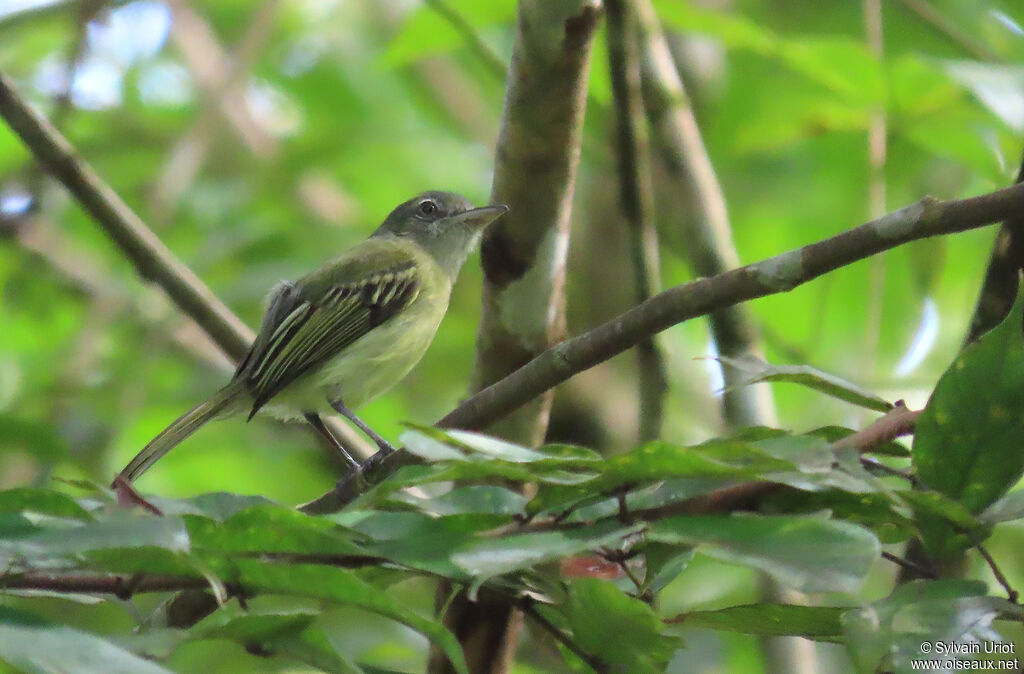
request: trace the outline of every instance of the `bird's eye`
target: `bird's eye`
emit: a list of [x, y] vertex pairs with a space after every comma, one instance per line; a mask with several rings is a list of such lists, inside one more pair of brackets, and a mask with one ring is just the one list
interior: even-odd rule
[[436, 202], [428, 199], [428, 200], [421, 201], [417, 208], [417, 215], [423, 218], [433, 218], [437, 216], [440, 209]]

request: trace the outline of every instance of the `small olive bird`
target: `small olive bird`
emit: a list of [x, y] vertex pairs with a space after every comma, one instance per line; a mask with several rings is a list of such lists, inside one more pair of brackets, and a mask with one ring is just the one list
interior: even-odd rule
[[282, 420], [304, 419], [321, 432], [354, 470], [360, 466], [323, 424], [320, 414], [332, 408], [354, 423], [385, 452], [394, 449], [351, 411], [386, 391], [401, 380], [423, 356], [447, 310], [453, 283], [482, 230], [509, 209], [504, 204], [475, 208], [464, 196], [431, 190], [397, 206], [369, 238], [300, 280], [280, 282], [270, 293], [260, 330], [230, 382], [207, 400], [189, 410], [156, 436], [117, 476], [130, 484], [174, 447], [211, 419], [243, 414], [267, 413]]

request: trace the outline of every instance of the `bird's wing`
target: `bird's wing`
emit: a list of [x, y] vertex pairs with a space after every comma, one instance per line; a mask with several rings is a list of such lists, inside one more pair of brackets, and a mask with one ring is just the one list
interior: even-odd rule
[[325, 291], [317, 294], [317, 299], [311, 299], [303, 286], [290, 283], [280, 284], [271, 299], [258, 336], [234, 376], [244, 381], [254, 400], [250, 418], [274, 396], [298, 377], [329, 360], [355, 341], [396, 314], [415, 299], [421, 286], [420, 270], [413, 260], [403, 259], [355, 280], [326, 282]]

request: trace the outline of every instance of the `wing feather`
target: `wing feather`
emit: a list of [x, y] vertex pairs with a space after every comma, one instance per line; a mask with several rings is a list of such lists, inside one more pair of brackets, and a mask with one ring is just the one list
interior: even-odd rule
[[420, 287], [418, 268], [411, 260], [357, 282], [341, 283], [331, 287], [316, 300], [304, 297], [302, 291], [293, 284], [282, 285], [272, 298], [259, 335], [234, 376], [244, 380], [254, 400], [250, 418], [273, 397], [297, 378], [334, 357], [348, 346], [397, 313], [415, 299]]

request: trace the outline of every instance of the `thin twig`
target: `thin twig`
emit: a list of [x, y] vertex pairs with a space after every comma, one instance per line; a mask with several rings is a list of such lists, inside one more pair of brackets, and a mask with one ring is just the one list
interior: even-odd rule
[[521, 600], [518, 604], [519, 609], [550, 634], [566, 648], [574, 654], [596, 672], [601, 673], [608, 671], [608, 666], [599, 659], [589, 654], [570, 637], [536, 610], [531, 600]]
[[[623, 0], [605, 0], [607, 38], [612, 89], [616, 112], [616, 149], [620, 189], [620, 201], [628, 228], [635, 289], [636, 302], [644, 302], [660, 288], [657, 233], [653, 223], [653, 198], [649, 163], [648, 140], [644, 124], [639, 62], [636, 43], [635, 17], [630, 4]], [[664, 351], [653, 336], [636, 345], [639, 375], [639, 435], [641, 442], [657, 438], [661, 431], [664, 403], [668, 382]]]
[[[241, 360], [254, 336], [251, 330], [182, 262], [167, 247], [109, 185], [105, 183], [77, 153], [67, 140], [40, 114], [27, 105], [16, 92], [10, 80], [0, 71], [0, 115], [21, 138], [43, 168], [66, 187], [133, 265], [140, 276], [159, 285], [184, 314], [192, 318], [233, 362]], [[359, 449], [364, 456], [370, 454], [366, 442], [345, 425], [332, 419], [329, 423], [336, 434], [341, 436], [349, 447]]]
[[982, 541], [975, 532], [968, 529], [960, 529], [971, 541], [973, 546], [976, 548], [988, 565], [997, 581], [1007, 593], [1009, 601], [1016, 603], [1019, 597], [1018, 593], [1011, 585], [992, 556], [989, 554]]
[[430, 7], [452, 27], [463, 39], [469, 48], [479, 57], [481, 61], [494, 76], [500, 79], [504, 79], [507, 73], [505, 62], [480, 36], [477, 32], [461, 13], [445, 0], [426, 0], [426, 4]]
[[64, 137], [43, 117], [31, 108], [18, 96], [6, 75], [0, 73], [0, 113], [9, 125], [21, 138], [41, 165], [68, 188], [83, 207], [121, 248], [141, 276], [161, 285], [183, 312], [193, 317], [229, 356], [238, 361], [245, 352], [253, 336], [251, 331], [217, 298], [203, 282], [168, 249], [110, 187], [102, 181], [88, 164], [78, 156]]
[[947, 18], [925, 0], [901, 0], [905, 6], [938, 31], [958, 45], [968, 54], [972, 57], [984, 61], [999, 62], [1003, 60], [983, 42], [976, 40], [966, 32], [960, 29], [955, 22]]
[[139, 593], [160, 592], [205, 588], [209, 586], [208, 579], [161, 575], [133, 576], [124, 574], [80, 573], [48, 573], [31, 571], [22, 573], [11, 573], [0, 576], [0, 588], [12, 589], [46, 590], [56, 592], [110, 594], [124, 599]]
[[931, 569], [925, 566], [899, 556], [893, 554], [882, 550], [881, 557], [905, 569], [914, 573], [923, 578], [937, 578], [936, 573]]
[[876, 459], [869, 457], [860, 457], [860, 462], [864, 468], [874, 471], [884, 473], [888, 475], [902, 479], [913, 485], [917, 485], [919, 480], [909, 471], [901, 470], [897, 468], [889, 466]]
[[896, 402], [894, 407], [884, 415], [874, 421], [868, 426], [836, 441], [832, 446], [838, 449], [853, 448], [862, 452], [868, 452], [901, 436], [911, 434], [914, 430], [922, 410], [910, 410], [902, 400]]

